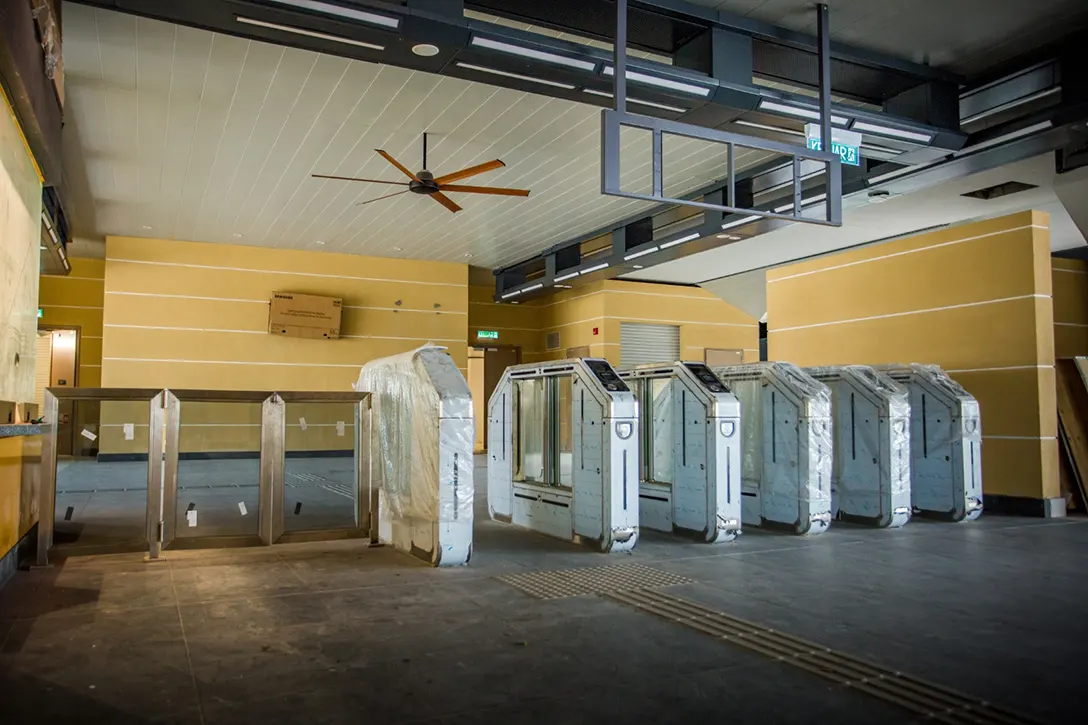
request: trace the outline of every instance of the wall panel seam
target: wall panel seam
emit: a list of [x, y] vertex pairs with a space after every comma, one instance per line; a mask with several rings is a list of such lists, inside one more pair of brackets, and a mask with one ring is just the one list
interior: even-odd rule
[[162, 262], [114, 258], [107, 258], [106, 262], [150, 265], [240, 272], [262, 274], [276, 274], [290, 276], [297, 276], [356, 281], [386, 282], [432, 286], [441, 286], [463, 288], [467, 287], [465, 283], [443, 282], [433, 282], [392, 278], [378, 278], [308, 272], [267, 269], [257, 269], [174, 262]]
[[996, 367], [965, 369], [946, 369], [945, 373], [966, 373], [989, 372], [1024, 370], [1047, 369], [1055, 367], [1051, 364], [1035, 364], [1031, 365], [1023, 365]]
[[976, 236], [963, 238], [910, 250], [903, 251], [857, 261], [809, 271], [786, 276], [766, 279], [768, 284], [820, 273], [859, 265], [863, 264], [931, 250], [985, 238], [1033, 228], [1044, 229], [1049, 228], [1035, 225], [1028, 225], [1019, 227], [1007, 229]]
[[1051, 295], [1035, 294], [988, 300], [925, 309], [891, 313], [866, 317], [841, 320], [836, 320], [789, 327], [776, 328], [769, 331], [774, 333], [861, 322], [920, 314], [925, 314], [943, 311], [973, 307], [1036, 298], [1050, 299]]

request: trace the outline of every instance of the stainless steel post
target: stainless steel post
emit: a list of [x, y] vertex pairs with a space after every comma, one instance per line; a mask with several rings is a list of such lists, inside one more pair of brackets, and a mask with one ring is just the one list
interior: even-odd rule
[[53, 541], [55, 514], [56, 470], [57, 460], [57, 438], [59, 407], [59, 401], [52, 392], [46, 389], [43, 403], [44, 427], [42, 438], [41, 474], [40, 479], [36, 565], [40, 566], [48, 566], [48, 553]]

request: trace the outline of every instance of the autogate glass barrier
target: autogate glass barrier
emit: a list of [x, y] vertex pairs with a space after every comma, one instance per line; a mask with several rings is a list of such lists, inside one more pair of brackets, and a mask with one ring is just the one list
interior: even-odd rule
[[586, 543], [608, 553], [632, 549], [638, 537], [638, 410], [634, 396], [607, 361], [589, 358], [513, 366], [506, 370], [488, 403], [488, 505], [491, 518], [562, 538]]
[[[163, 411], [161, 390], [80, 388], [48, 388], [44, 394], [41, 486], [39, 492], [38, 564], [46, 565], [51, 546], [90, 550], [94, 548], [144, 549], [156, 546], [162, 475], [161, 455]], [[80, 444], [68, 439], [73, 431]], [[149, 451], [160, 451], [160, 456], [149, 455]]]
[[826, 531], [831, 522], [832, 430], [830, 389], [793, 364], [781, 362], [762, 362], [713, 368], [713, 372], [732, 389], [741, 403], [742, 489], [742, 525], [784, 528], [799, 534], [815, 535]]
[[701, 361], [638, 365], [620, 373], [634, 391], [640, 405], [641, 456], [639, 498], [640, 527], [680, 534], [710, 543], [721, 543], [734, 540], [741, 530], [741, 466], [740, 425], [743, 411], [736, 397]]

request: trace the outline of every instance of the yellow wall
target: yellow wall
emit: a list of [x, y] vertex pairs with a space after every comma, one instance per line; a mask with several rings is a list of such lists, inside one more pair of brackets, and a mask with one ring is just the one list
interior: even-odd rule
[[[469, 344], [486, 344], [475, 340], [477, 329], [498, 330], [500, 337], [497, 343], [521, 346], [523, 362], [562, 359], [570, 348], [589, 346], [591, 355], [606, 358], [614, 364], [620, 363], [620, 324], [626, 321], [680, 326], [681, 357], [691, 360], [702, 360], [705, 348], [744, 349], [746, 360], [758, 360], [758, 322], [701, 288], [610, 280], [562, 291], [518, 305], [494, 303], [492, 288], [472, 287], [470, 293]], [[559, 349], [546, 350], [546, 339], [549, 332], [559, 332]]]
[[42, 318], [38, 321], [39, 327], [77, 327], [80, 331], [77, 350], [78, 369], [77, 386], [82, 387], [97, 387], [101, 384], [103, 327], [103, 303], [105, 260], [70, 258], [71, 272], [69, 276], [55, 276], [43, 275], [40, 280], [38, 305], [42, 310]]
[[21, 436], [17, 437], [0, 438], [0, 556], [6, 555], [22, 537], [26, 535], [38, 519], [38, 486], [41, 450], [41, 436]]
[[1058, 497], [1054, 356], [1048, 214], [1025, 212], [1004, 217], [966, 224], [786, 266], [767, 273], [768, 357], [805, 366], [832, 364], [935, 363], [946, 369], [978, 399], [982, 410], [984, 490], [989, 494], [1043, 498]]
[[[464, 265], [222, 245], [117, 237], [107, 237], [102, 381], [104, 386], [224, 390], [349, 391], [365, 361], [414, 349], [428, 342], [446, 346], [463, 373], [467, 371], [468, 268]], [[276, 290], [343, 298], [340, 340], [288, 338], [267, 334], [269, 298]], [[255, 450], [259, 429], [244, 406], [200, 406], [197, 414], [183, 404], [183, 424], [200, 422], [205, 432], [182, 437], [205, 449]], [[351, 448], [335, 432], [335, 421], [353, 422], [342, 406], [291, 407], [287, 413], [288, 449]], [[142, 441], [123, 441], [121, 421], [136, 422], [142, 411], [117, 405], [112, 412], [103, 407], [103, 421], [118, 424], [102, 427], [102, 452], [142, 450]], [[307, 431], [302, 435], [299, 417], [307, 418]]]
[[1055, 347], [1055, 358], [1063, 358], [1088, 355], [1088, 265], [1084, 261], [1068, 259], [1054, 258], [1052, 262], [1052, 274]]
[[[540, 324], [541, 310], [537, 304], [520, 304], [498, 303], [493, 300], [494, 287], [469, 286], [469, 309], [467, 339], [468, 345], [508, 345], [520, 347], [522, 362], [533, 362], [544, 358]], [[499, 340], [479, 340], [476, 333], [480, 330], [498, 331]]]

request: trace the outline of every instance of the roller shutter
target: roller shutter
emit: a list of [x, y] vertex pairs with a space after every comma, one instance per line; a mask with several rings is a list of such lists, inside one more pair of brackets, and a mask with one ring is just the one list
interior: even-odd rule
[[620, 366], [626, 368], [649, 363], [674, 362], [680, 360], [679, 326], [632, 323], [621, 323], [621, 347]]

